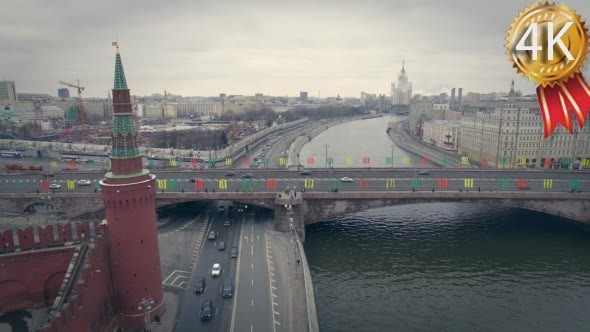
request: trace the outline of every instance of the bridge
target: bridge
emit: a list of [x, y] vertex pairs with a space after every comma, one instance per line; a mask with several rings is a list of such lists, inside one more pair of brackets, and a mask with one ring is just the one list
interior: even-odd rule
[[[190, 172], [158, 172], [157, 207], [191, 201], [222, 200], [239, 202], [275, 210], [275, 228], [281, 230], [297, 229], [300, 236], [304, 238], [304, 225], [344, 214], [392, 205], [438, 202], [458, 202], [494, 204], [522, 208], [561, 216], [590, 226], [590, 174], [583, 172], [522, 171], [508, 170], [483, 171], [468, 169], [435, 169], [424, 175], [419, 175], [416, 169], [359, 169], [313, 170], [313, 174], [301, 175], [295, 171], [272, 169], [234, 170], [235, 174], [227, 175], [228, 170], [209, 170]], [[63, 212], [65, 217], [74, 217], [90, 213], [97, 219], [102, 216], [103, 202], [94, 186], [76, 186], [76, 180], [83, 179], [99, 180], [103, 175], [99, 173], [59, 174], [49, 182], [64, 185], [60, 190], [40, 189], [42, 178], [38, 176], [29, 178], [20, 183], [15, 179], [0, 177], [0, 210], [14, 212]], [[133, 204], [133, 202], [121, 202], [121, 204]]]

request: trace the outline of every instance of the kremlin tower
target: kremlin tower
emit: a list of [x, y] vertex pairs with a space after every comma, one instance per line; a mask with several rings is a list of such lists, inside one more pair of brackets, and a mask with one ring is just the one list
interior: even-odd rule
[[117, 48], [115, 67], [114, 87], [112, 91], [114, 124], [112, 131], [112, 153], [110, 159], [112, 168], [101, 182], [101, 193], [105, 208], [108, 227], [107, 234], [110, 250], [111, 277], [116, 299], [119, 326], [125, 328], [144, 326], [144, 320], [149, 312], [149, 321], [154, 320], [157, 314], [160, 318], [165, 310], [161, 276], [159, 251], [156, 222], [155, 199], [156, 189], [155, 176], [142, 167], [142, 161], [137, 142], [137, 130], [134, 125], [133, 112], [118, 45], [113, 43]]

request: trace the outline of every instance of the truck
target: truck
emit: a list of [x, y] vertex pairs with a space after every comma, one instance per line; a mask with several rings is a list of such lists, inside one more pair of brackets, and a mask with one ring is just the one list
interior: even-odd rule
[[41, 166], [23, 166], [19, 164], [6, 164], [5, 167], [7, 171], [15, 171], [13, 170], [20, 171], [28, 170], [33, 171], [38, 171], [43, 170], [43, 167]]

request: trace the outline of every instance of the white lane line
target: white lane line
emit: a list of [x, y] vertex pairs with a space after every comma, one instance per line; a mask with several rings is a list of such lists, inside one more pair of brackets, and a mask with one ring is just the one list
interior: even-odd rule
[[[277, 282], [273, 279], [271, 279], [271, 282]], [[271, 287], [272, 287], [272, 286], [271, 285]]]
[[278, 306], [278, 303], [274, 302], [273, 303], [273, 307], [274, 305]]
[[276, 315], [280, 315], [279, 312], [274, 311], [275, 316]]
[[251, 254], [253, 257], [253, 245], [251, 245]]
[[253, 332], [253, 325], [251, 325], [251, 330], [249, 331]]
[[274, 294], [272, 294], [272, 296], [278, 298], [278, 295]]
[[276, 287], [275, 286], [271, 286], [271, 289], [276, 290]]
[[254, 286], [254, 281], [253, 278], [251, 284], [252, 282], [252, 286]]
[[[236, 264], [236, 276], [235, 295], [236, 299], [238, 297], [239, 285], [240, 271], [240, 267], [241, 255], [238, 255], [238, 256]], [[230, 331], [233, 332], [234, 330], [235, 318], [237, 305], [233, 305], [232, 312], [230, 328]], [[240, 229], [239, 242], [237, 246], [241, 251], [242, 249], [242, 241], [244, 229], [243, 225]], [[243, 224], [245, 221], [243, 217], [242, 222]]]
[[251, 265], [252, 269], [254, 269], [253, 262]]
[[[280, 322], [276, 321], [274, 321], [275, 324], [280, 325]], [[274, 317], [274, 316], [273, 315], [273, 317]]]
[[[276, 322], [275, 315], [272, 315], [273, 323], [273, 332], [276, 332]], [[268, 268], [269, 267], [268, 272], [270, 275], [274, 275], [273, 274], [270, 270], [270, 264], [268, 264], [269, 259], [268, 256], [268, 250], [267, 252], [267, 256], [266, 259]], [[265, 233], [264, 236], [264, 240], [266, 241], [268, 249], [270, 247], [269, 244], [268, 238]], [[272, 277], [269, 277], [269, 287], [272, 287]], [[273, 312], [274, 310], [274, 306], [275, 304], [271, 295], [269, 299], [273, 304]], [[270, 292], [272, 295], [272, 290]]]
[[251, 303], [252, 308], [254, 305], [254, 301], [252, 298]]

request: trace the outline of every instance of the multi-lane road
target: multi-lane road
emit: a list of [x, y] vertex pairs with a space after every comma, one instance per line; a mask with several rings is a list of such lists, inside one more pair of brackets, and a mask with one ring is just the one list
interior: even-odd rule
[[[274, 331], [276, 306], [278, 301], [273, 301], [273, 293], [277, 292], [277, 285], [272, 283], [271, 268], [268, 263], [266, 230], [273, 216], [267, 212], [255, 211], [255, 207], [238, 206], [224, 201], [215, 205], [215, 213], [211, 215], [194, 269], [192, 271], [181, 303], [180, 314], [175, 331]], [[202, 302], [208, 300], [213, 301], [213, 318], [202, 322], [199, 315]], [[230, 280], [234, 288], [232, 297], [224, 298], [221, 293], [223, 282]], [[205, 278], [206, 286], [203, 293], [197, 294], [192, 291], [197, 278]], [[221, 264], [221, 274], [218, 278], [211, 275], [212, 266], [216, 263]], [[238, 247], [238, 258], [229, 257], [233, 246]], [[216, 236], [215, 240], [207, 240], [209, 232], [214, 232]], [[224, 240], [225, 250], [219, 250], [219, 242]], [[230, 226], [224, 226], [224, 222], [230, 220]]]

